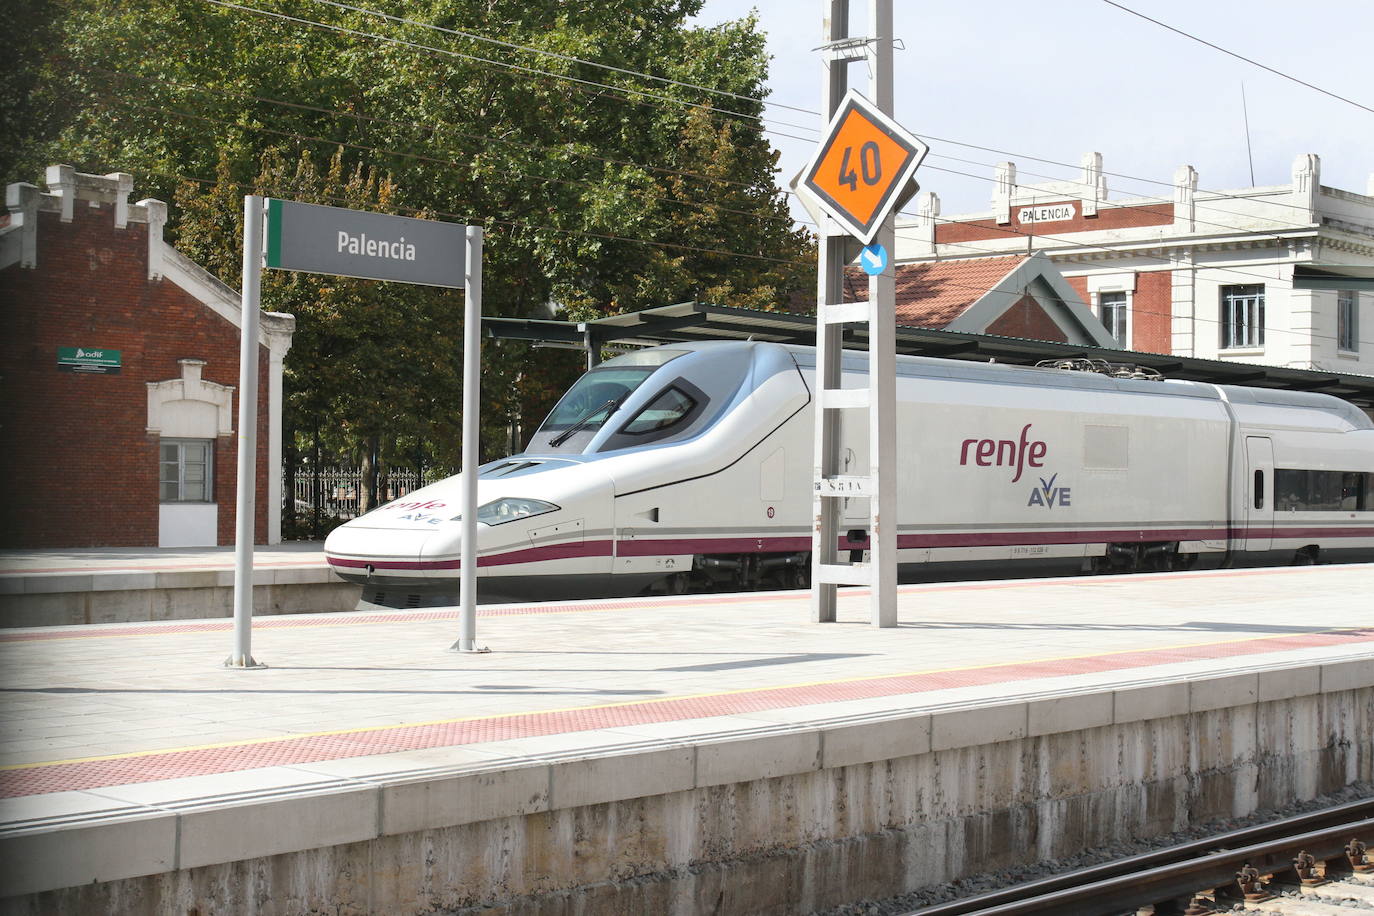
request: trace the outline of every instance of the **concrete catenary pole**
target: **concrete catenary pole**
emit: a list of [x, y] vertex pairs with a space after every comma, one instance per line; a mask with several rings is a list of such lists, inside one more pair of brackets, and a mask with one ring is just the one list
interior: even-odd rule
[[254, 195], [244, 197], [244, 242], [242, 266], [240, 380], [237, 449], [236, 548], [235, 560], [233, 648], [224, 666], [232, 668], [250, 669], [266, 667], [254, 660], [251, 651], [251, 634], [253, 611], [253, 570], [258, 380], [258, 351], [264, 198]]
[[479, 226], [468, 226], [466, 232], [466, 273], [465, 282], [462, 462], [460, 580], [460, 636], [450, 649], [460, 652], [484, 652], [476, 644], [477, 559], [477, 514], [480, 423], [481, 324], [483, 228]]
[[[870, 600], [871, 624], [880, 627], [897, 626], [896, 588], [897, 584], [896, 401], [895, 284], [895, 212], [885, 217], [875, 239], [889, 254], [887, 267], [879, 274], [869, 277], [869, 300], [873, 303], [869, 332], [869, 377], [870, 389], [869, 434], [870, 476], [878, 490], [870, 499]], [[893, 116], [893, 0], [869, 0], [870, 27], [873, 38], [871, 90], [873, 102], [883, 114]]]
[[[835, 621], [838, 584], [869, 585], [871, 624], [881, 627], [896, 627], [896, 408], [894, 216], [887, 215], [872, 241], [888, 252], [887, 265], [879, 275], [871, 277], [867, 304], [843, 306], [846, 230], [828, 216], [821, 217], [818, 259], [817, 360], [813, 478], [815, 482], [811, 611], [814, 622]], [[893, 111], [892, 0], [869, 0], [870, 38], [850, 38], [848, 0], [825, 0], [823, 116], [832, 120], [846, 92], [848, 63], [861, 60], [870, 64], [872, 103], [889, 118]], [[861, 492], [869, 505], [869, 563], [844, 566], [838, 563], [840, 519], [845, 493]], [[840, 474], [840, 411], [868, 407], [868, 475]], [[868, 322], [869, 358], [867, 391], [849, 391], [842, 388], [842, 325]]]
[[[812, 621], [831, 622], [836, 620], [837, 585], [819, 576], [821, 568], [836, 564], [839, 533], [838, 502], [816, 494], [813, 499], [814, 523], [812, 548], [813, 562], [811, 603]], [[844, 248], [848, 234], [833, 220], [827, 216], [822, 218], [818, 246], [818, 277], [817, 300], [818, 315], [829, 304], [842, 302], [843, 295]], [[839, 455], [839, 413], [823, 407], [819, 391], [815, 406], [814, 481], [836, 475]], [[837, 389], [841, 387], [842, 325], [817, 320], [816, 385], [818, 389]], [[822, 123], [829, 122], [847, 91], [847, 60], [833, 60], [823, 54]], [[849, 0], [822, 0], [825, 8], [824, 41], [827, 47], [848, 37]]]

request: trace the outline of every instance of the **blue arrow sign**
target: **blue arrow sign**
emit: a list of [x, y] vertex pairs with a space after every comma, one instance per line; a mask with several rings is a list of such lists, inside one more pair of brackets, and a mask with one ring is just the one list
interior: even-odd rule
[[888, 253], [884, 246], [876, 242], [863, 248], [859, 257], [860, 264], [865, 272], [872, 277], [881, 274], [887, 269], [889, 261]]

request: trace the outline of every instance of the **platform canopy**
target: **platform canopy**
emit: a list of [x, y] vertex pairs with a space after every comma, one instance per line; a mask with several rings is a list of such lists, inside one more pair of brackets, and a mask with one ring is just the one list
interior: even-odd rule
[[[1374, 409], [1374, 376], [1260, 365], [964, 332], [898, 326], [896, 332], [897, 353], [903, 354], [1030, 366], [1043, 360], [1088, 359], [1131, 364], [1160, 372], [1164, 377], [1213, 383], [1329, 393], [1367, 409]], [[593, 365], [604, 347], [643, 347], [683, 341], [724, 340], [754, 340], [814, 346], [815, 318], [805, 314], [763, 311], [689, 302], [604, 317], [587, 322], [491, 317], [483, 317], [484, 335], [496, 339], [516, 339], [588, 350]], [[866, 335], [858, 327], [845, 330], [845, 347], [860, 350], [867, 349]]]

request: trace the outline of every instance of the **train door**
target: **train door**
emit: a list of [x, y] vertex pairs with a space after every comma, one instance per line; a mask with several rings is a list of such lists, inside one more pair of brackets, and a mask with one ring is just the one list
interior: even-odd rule
[[1245, 538], [1245, 551], [1266, 551], [1271, 549], [1274, 518], [1274, 461], [1272, 440], [1267, 437], [1246, 437], [1246, 459], [1247, 473], [1244, 485], [1246, 531]]

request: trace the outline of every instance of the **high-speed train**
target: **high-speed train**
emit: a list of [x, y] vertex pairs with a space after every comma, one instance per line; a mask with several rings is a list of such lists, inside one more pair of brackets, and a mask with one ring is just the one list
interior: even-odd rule
[[[897, 366], [898, 558], [903, 579], [1374, 560], [1374, 423], [1355, 406], [1327, 395], [902, 356]], [[800, 586], [808, 583], [813, 522], [814, 349], [760, 342], [728, 341], [666, 345], [621, 355], [588, 371], [562, 397], [522, 453], [478, 468], [478, 593], [484, 599], [638, 594], [643, 591]], [[410, 493], [333, 531], [324, 548], [335, 572], [362, 585], [365, 603], [403, 608], [455, 602], [460, 551], [459, 476]], [[842, 475], [867, 473], [867, 411], [841, 410]], [[839, 556], [862, 562], [867, 544], [868, 506], [855, 497], [844, 507]], [[865, 386], [867, 356], [845, 354], [845, 386]]]

